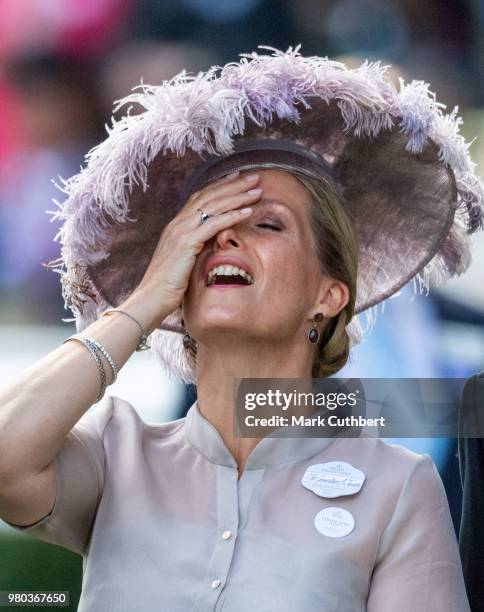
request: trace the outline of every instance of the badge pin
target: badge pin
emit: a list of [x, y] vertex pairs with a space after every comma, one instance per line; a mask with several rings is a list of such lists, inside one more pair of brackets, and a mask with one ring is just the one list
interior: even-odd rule
[[314, 523], [317, 530], [323, 535], [333, 538], [338, 538], [343, 537], [349, 534], [354, 530], [355, 524], [354, 518], [352, 514], [344, 508], [336, 507], [329, 507], [322, 510], [315, 516]]
[[362, 471], [357, 469], [349, 463], [340, 461], [333, 461], [325, 463], [312, 465], [307, 468], [302, 478], [301, 482], [303, 486], [321, 497], [332, 498], [343, 496], [353, 495], [359, 492], [362, 487], [366, 477]]

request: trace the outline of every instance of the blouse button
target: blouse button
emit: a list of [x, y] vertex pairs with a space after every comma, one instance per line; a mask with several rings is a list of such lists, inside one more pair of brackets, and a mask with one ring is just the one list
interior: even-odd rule
[[211, 583], [211, 587], [214, 589], [218, 588], [220, 586], [221, 582], [218, 578]]
[[225, 531], [224, 533], [223, 531], [222, 537], [225, 541], [226, 540], [230, 539], [232, 535], [231, 531]]

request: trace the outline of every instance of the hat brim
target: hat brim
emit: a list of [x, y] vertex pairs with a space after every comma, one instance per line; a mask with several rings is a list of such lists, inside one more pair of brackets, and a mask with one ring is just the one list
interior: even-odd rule
[[[265, 128], [248, 121], [243, 138], [259, 138], [292, 141], [319, 154], [332, 166], [333, 174], [343, 196], [344, 204], [356, 230], [358, 242], [358, 272], [356, 314], [388, 298], [404, 285], [435, 256], [452, 225], [457, 204], [457, 189], [453, 172], [440, 160], [438, 147], [428, 138], [419, 154], [407, 151], [408, 138], [395, 127], [381, 131], [375, 138], [362, 137], [346, 131], [337, 102], [328, 103], [317, 98], [308, 101], [312, 107], [303, 112], [299, 121], [275, 119]], [[109, 257], [86, 268], [87, 276], [106, 303], [116, 306], [125, 300], [139, 284], [148, 265], [164, 228], [183, 206], [182, 195], [189, 177], [204, 160], [200, 154], [188, 150], [182, 157], [170, 152], [160, 153], [150, 164], [148, 170], [148, 190], [136, 186], [129, 198], [129, 221], [119, 223], [108, 217], [113, 226], [107, 230]]]

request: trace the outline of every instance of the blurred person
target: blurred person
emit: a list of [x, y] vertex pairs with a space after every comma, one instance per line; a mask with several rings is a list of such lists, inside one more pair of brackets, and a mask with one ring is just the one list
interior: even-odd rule
[[[288, 40], [294, 40], [293, 21], [280, 0], [228, 0], [223, 3], [212, 0], [168, 0], [161, 3], [157, 0], [144, 0], [138, 4], [132, 31], [136, 39], [169, 40], [184, 44], [189, 41], [199, 47], [211, 50], [225, 61], [237, 57], [241, 48], [253, 48], [262, 39], [274, 46], [285, 46]], [[190, 70], [191, 60], [186, 67]]]
[[[417, 81], [398, 91], [386, 81], [383, 67], [365, 62], [356, 72], [326, 58], [304, 58], [292, 47], [286, 53], [254, 54], [215, 72], [143, 89], [123, 99], [125, 104], [140, 104], [146, 112], [119, 120], [72, 182], [63, 209], [61, 278], [64, 298], [76, 317], [77, 333], [11, 383], [0, 396], [0, 516], [15, 528], [84, 555], [84, 574], [80, 610], [272, 610], [469, 611], [455, 536], [443, 485], [431, 458], [371, 438], [240, 438], [233, 431], [233, 378], [326, 378], [341, 370], [362, 333], [357, 315], [364, 313], [370, 326], [377, 305], [414, 278], [425, 286], [434, 276], [441, 281], [464, 272], [470, 263], [468, 234], [481, 229], [484, 210], [482, 185], [472, 171], [468, 150], [458, 133], [457, 116], [443, 116], [430, 93]], [[184, 419], [148, 426], [125, 399], [103, 395], [132, 352], [149, 348], [179, 380], [196, 384], [198, 397]], [[333, 460], [364, 477], [357, 490], [336, 495], [308, 490], [303, 481], [308, 470], [319, 470]]]
[[[104, 59], [101, 66], [99, 76], [99, 89], [104, 104], [111, 109], [112, 101], [120, 99], [128, 91], [141, 81], [147, 83], [167, 80], [184, 69], [188, 72], [195, 73], [215, 63], [215, 55], [208, 47], [195, 44], [189, 41], [180, 42], [145, 40], [140, 41], [136, 40], [116, 47]], [[132, 112], [138, 110], [143, 110], [134, 108]]]
[[[286, 10], [296, 25], [299, 38], [303, 38], [307, 47], [329, 49], [332, 56], [346, 62], [346, 58], [357, 58], [379, 59], [385, 63], [390, 63], [401, 73], [410, 74], [415, 78], [431, 82], [434, 88], [439, 91], [439, 99], [451, 108], [456, 104], [461, 108], [479, 100], [480, 75], [478, 45], [473, 44], [480, 39], [476, 28], [479, 18], [471, 3], [451, 0], [429, 0], [423, 4], [409, 0], [368, 0], [364, 3], [357, 0], [299, 0], [299, 2], [285, 2]], [[477, 56], [473, 61], [473, 54]]]
[[5, 160], [0, 173], [0, 290], [5, 301], [10, 301], [15, 294], [18, 308], [11, 307], [2, 313], [2, 317], [19, 316], [54, 322], [62, 308], [55, 280], [41, 265], [59, 256], [59, 245], [52, 240], [56, 227], [45, 223], [46, 209], [52, 207], [52, 200], [59, 194], [52, 183], [53, 177], [60, 183], [59, 176], [70, 176], [78, 170], [86, 149], [92, 146], [102, 129], [101, 115], [94, 84], [94, 69], [89, 63], [47, 56], [18, 58], [10, 64], [8, 74], [20, 101], [19, 112], [25, 135], [23, 145]]
[[62, 2], [46, 2], [42, 0], [3, 0], [0, 4], [0, 60], [10, 59], [35, 53], [56, 54], [67, 57], [78, 58], [99, 57], [111, 45], [123, 35], [123, 31], [132, 17], [132, 10], [138, 3], [131, 0], [98, 0], [97, 2], [81, 0], [66, 0]]
[[20, 96], [22, 110], [30, 148], [53, 148], [64, 146], [86, 147], [99, 136], [99, 132], [103, 127], [103, 122], [98, 113], [99, 109], [98, 96], [95, 85], [96, 68], [93, 62], [52, 55], [27, 55], [12, 60], [9, 64], [7, 73], [11, 82]]
[[24, 142], [25, 136], [21, 113], [19, 110], [20, 103], [20, 99], [16, 90], [6, 78], [0, 69], [0, 98], [1, 102], [0, 109], [0, 130], [2, 138], [0, 142], [0, 181], [2, 169], [7, 162], [11, 155], [24, 146]]
[[459, 436], [458, 452], [461, 481], [463, 492], [462, 517], [460, 526], [459, 543], [465, 581], [471, 610], [476, 612], [482, 609], [482, 605], [484, 601], [484, 535], [482, 529], [475, 527], [481, 525], [484, 507], [484, 419], [482, 415], [482, 408], [484, 404], [484, 370], [468, 379], [462, 392], [459, 415]]

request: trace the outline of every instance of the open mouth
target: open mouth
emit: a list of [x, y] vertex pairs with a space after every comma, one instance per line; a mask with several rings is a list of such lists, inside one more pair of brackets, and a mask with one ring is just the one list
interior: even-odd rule
[[215, 267], [209, 271], [206, 281], [206, 286], [218, 285], [219, 286], [234, 286], [232, 285], [247, 286], [254, 283], [254, 278], [246, 271], [233, 265], [221, 265]]

